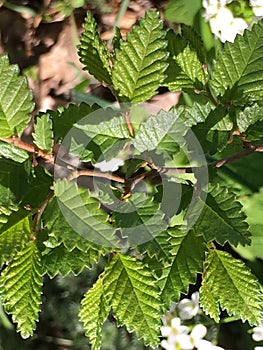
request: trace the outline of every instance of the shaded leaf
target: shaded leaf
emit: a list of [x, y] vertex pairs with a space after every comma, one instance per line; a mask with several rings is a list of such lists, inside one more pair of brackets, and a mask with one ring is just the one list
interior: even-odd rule
[[171, 256], [171, 263], [166, 263], [163, 269], [163, 274], [158, 283], [162, 292], [161, 297], [166, 309], [170, 308], [171, 301], [179, 301], [181, 293], [187, 294], [189, 284], [194, 284], [198, 273], [202, 272], [203, 263], [205, 255], [205, 250], [206, 248], [204, 243], [202, 237], [195, 235], [193, 231], [181, 231], [175, 227], [168, 230], [171, 237], [170, 243], [172, 247]]
[[202, 234], [207, 241], [216, 240], [219, 244], [223, 245], [228, 242], [236, 247], [238, 244], [245, 245], [250, 243], [250, 238], [251, 234], [248, 230], [248, 225], [245, 221], [246, 217], [242, 211], [242, 206], [236, 199], [234, 194], [228, 191], [227, 187], [221, 187], [218, 185], [210, 186], [210, 188], [203, 209], [198, 219], [194, 225], [194, 228], [198, 234]]

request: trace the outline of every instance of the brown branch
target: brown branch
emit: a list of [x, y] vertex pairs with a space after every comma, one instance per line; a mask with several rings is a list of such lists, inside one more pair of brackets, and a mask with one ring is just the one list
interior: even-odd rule
[[263, 152], [263, 145], [261, 144], [258, 145], [250, 144], [249, 147], [237, 153], [225, 158], [211, 163], [210, 165], [214, 167], [219, 168], [225, 165], [226, 164], [242, 158], [256, 152]]
[[96, 177], [105, 178], [109, 180], [121, 183], [125, 183], [125, 179], [116, 175], [110, 174], [112, 173], [107, 173], [91, 170], [78, 170], [73, 172], [67, 177], [68, 182], [69, 181], [70, 181], [77, 178], [81, 176], [85, 176]]
[[129, 112], [125, 112], [124, 115], [125, 121], [127, 125], [129, 132], [132, 137], [134, 137], [135, 133], [134, 135], [134, 130], [130, 117], [130, 112], [128, 111]]
[[12, 144], [17, 147], [24, 150], [29, 153], [34, 154], [38, 157], [40, 157], [42, 158], [49, 163], [54, 163], [54, 155], [52, 154], [47, 153], [42, 150], [41, 150], [34, 146], [26, 143], [20, 140], [21, 139], [16, 136], [14, 136], [10, 138], [0, 138], [0, 141], [5, 142], [9, 144]]
[[50, 200], [54, 195], [54, 191], [50, 192], [46, 199], [44, 201], [41, 205], [39, 209], [38, 209], [33, 221], [32, 230], [34, 233], [38, 232], [37, 226], [42, 216], [42, 215], [46, 208]]

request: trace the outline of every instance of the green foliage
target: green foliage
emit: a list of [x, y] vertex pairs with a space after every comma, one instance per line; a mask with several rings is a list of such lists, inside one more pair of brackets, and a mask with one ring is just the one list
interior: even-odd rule
[[52, 126], [49, 120], [48, 115], [45, 115], [40, 118], [39, 116], [35, 124], [35, 131], [32, 135], [34, 140], [35, 145], [40, 149], [46, 151], [49, 153], [53, 152], [52, 151], [53, 141], [53, 137]]
[[122, 99], [134, 102], [142, 102], [148, 100], [155, 94], [157, 89], [164, 80], [164, 72], [167, 66], [166, 60], [167, 56], [166, 48], [165, 35], [162, 22], [160, 21], [158, 13], [153, 11], [148, 11], [145, 17], [138, 26], [134, 26], [132, 33], [127, 33], [127, 40], [120, 43], [120, 48], [116, 53], [116, 57], [112, 74], [113, 84], [119, 95]]
[[[219, 320], [220, 311], [219, 306], [230, 314], [243, 321], [247, 320], [252, 325], [258, 322], [256, 320], [262, 318], [262, 292], [259, 283], [242, 261], [234, 259], [229, 253], [214, 249], [210, 251], [206, 259], [203, 283], [200, 291], [201, 295], [201, 304], [205, 312], [217, 320]], [[240, 307], [240, 300], [242, 300], [243, 308]], [[224, 293], [220, 292], [224, 284]]]
[[[83, 282], [82, 293], [86, 292], [80, 307], [79, 315], [93, 349], [104, 348], [103, 326], [109, 315], [149, 346], [155, 347], [159, 345], [161, 318], [164, 311], [183, 294], [188, 294], [189, 284], [198, 284], [197, 274], [202, 275], [201, 302], [206, 313], [219, 322], [221, 318], [221, 310], [252, 325], [257, 324], [262, 317], [263, 299], [259, 282], [244, 262], [228, 253], [234, 249], [250, 259], [262, 256], [258, 243], [262, 246], [261, 197], [263, 184], [261, 175], [263, 126], [262, 111], [262, 21], [230, 43], [207, 62], [208, 54], [194, 28], [181, 25], [177, 34], [171, 30], [166, 30], [157, 12], [149, 11], [123, 40], [117, 28], [111, 53], [98, 34], [95, 19], [88, 13], [79, 48], [80, 58], [86, 69], [100, 81], [108, 85], [118, 102], [128, 102], [118, 107], [99, 109], [98, 105], [81, 104], [39, 114], [35, 120], [32, 144], [27, 144], [19, 137], [28, 124], [33, 106], [31, 93], [27, 88], [24, 78], [18, 76], [18, 68], [9, 64], [7, 56], [0, 58], [0, 83], [0, 229], [1, 301], [6, 312], [10, 314], [23, 338], [33, 335], [41, 302], [42, 276], [46, 274], [55, 280], [58, 275], [70, 277], [90, 270], [97, 273], [87, 285]], [[133, 102], [144, 102], [151, 98], [162, 85], [182, 92], [187, 104], [182, 101], [169, 111], [149, 112], [141, 106], [132, 106]], [[186, 21], [191, 22], [197, 7]], [[102, 168], [104, 163], [113, 167], [108, 169]]]
[[21, 134], [27, 125], [30, 119], [30, 115], [33, 109], [34, 105], [32, 101], [32, 92], [28, 89], [26, 79], [19, 76], [19, 70], [17, 66], [13, 65], [9, 66], [9, 61], [7, 56], [2, 56], [0, 59], [0, 120], [1, 125], [0, 137], [9, 137], [15, 134]]
[[159, 344], [158, 330], [162, 313], [159, 300], [158, 292], [155, 279], [151, 273], [149, 268], [133, 257], [117, 254], [113, 258], [106, 271], [103, 283], [107, 299], [119, 324], [125, 325], [130, 332], [135, 331], [138, 337], [144, 339], [145, 343], [155, 347]]
[[20, 251], [18, 255], [13, 259], [1, 278], [1, 296], [6, 312], [11, 313], [13, 321], [17, 323], [17, 328], [23, 338], [27, 338], [32, 335], [34, 329], [35, 329], [41, 302], [42, 270], [41, 257], [35, 241], [30, 241], [24, 249]]

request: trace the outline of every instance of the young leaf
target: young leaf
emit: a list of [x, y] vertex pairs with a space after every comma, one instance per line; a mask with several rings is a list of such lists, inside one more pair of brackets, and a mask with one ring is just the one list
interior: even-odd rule
[[167, 66], [166, 61], [167, 57], [165, 35], [162, 22], [157, 11], [147, 11], [144, 19], [140, 20], [139, 25], [133, 27], [132, 33], [127, 33], [127, 40], [120, 43], [120, 48], [116, 53], [112, 75], [114, 89], [118, 91], [119, 96], [131, 102], [141, 102], [150, 99], [164, 80], [164, 72]]
[[[263, 52], [263, 22], [262, 20], [255, 24], [254, 24], [251, 30], [245, 30], [244, 35], [237, 35], [234, 43], [226, 42], [224, 48], [223, 52], [221, 52], [216, 62], [212, 74], [211, 85], [214, 90], [216, 95], [224, 95], [227, 90], [234, 88], [236, 91], [235, 95], [241, 97], [244, 95], [249, 97], [253, 100], [260, 100], [263, 96], [262, 92], [263, 88], [263, 62], [262, 58]], [[234, 94], [231, 98], [235, 99]]]
[[23, 250], [19, 252], [4, 271], [1, 280], [1, 298], [5, 311], [12, 314], [12, 318], [15, 323], [17, 323], [17, 328], [23, 338], [27, 338], [32, 335], [35, 329], [41, 302], [42, 270], [41, 257], [37, 247], [36, 241], [31, 241]]
[[91, 13], [92, 12], [88, 12], [84, 25], [84, 31], [81, 36], [79, 48], [79, 52], [80, 60], [84, 65], [84, 69], [90, 71], [88, 72], [101, 82], [104, 82], [111, 85], [111, 71], [109, 62], [111, 57], [110, 53], [101, 39], [99, 35], [97, 25]]
[[223, 245], [228, 242], [236, 247], [238, 244], [245, 245], [250, 243], [250, 234], [248, 230], [248, 224], [244, 221], [246, 217], [242, 211], [242, 205], [238, 202], [233, 194], [225, 187], [220, 187], [218, 184], [210, 187], [203, 210], [194, 226], [197, 233], [203, 235], [206, 241], [215, 240], [220, 244]]
[[110, 309], [104, 294], [103, 281], [100, 277], [98, 279], [91, 289], [89, 289], [81, 303], [81, 308], [79, 314], [80, 319], [83, 323], [86, 331], [86, 335], [89, 337], [93, 350], [99, 350], [101, 346], [102, 331], [101, 328], [107, 317], [109, 313]]
[[31, 90], [28, 89], [26, 78], [19, 76], [19, 70], [18, 66], [9, 64], [8, 57], [5, 55], [0, 57], [0, 137], [9, 137], [16, 134], [21, 134], [29, 122], [34, 107], [34, 103], [32, 102], [33, 96]]
[[97, 261], [98, 257], [98, 251], [93, 250], [93, 259], [91, 259], [92, 255], [75, 248], [71, 251], [65, 248], [66, 247], [62, 244], [59, 246], [49, 250], [48, 252], [44, 252], [42, 258], [43, 269], [52, 279], [58, 274], [65, 276], [71, 272], [75, 275], [78, 275], [86, 267], [91, 267]]
[[31, 233], [31, 225], [28, 211], [22, 210], [18, 211], [20, 212], [14, 212], [9, 218], [8, 222], [0, 227], [0, 267], [2, 267], [5, 262], [10, 262], [13, 256], [17, 251], [22, 249], [22, 248], [29, 240]]
[[167, 76], [165, 80], [165, 84], [169, 89], [171, 91], [185, 91], [189, 90], [192, 91], [195, 89], [204, 89], [204, 86], [207, 80], [207, 77], [202, 65], [204, 64], [199, 60], [197, 52], [193, 50], [187, 42], [180, 36], [175, 34], [173, 30], [170, 30], [167, 34], [168, 45], [168, 49], [170, 53], [168, 60], [169, 65], [166, 72]]
[[171, 228], [168, 234], [172, 237], [170, 241], [172, 248], [171, 254], [172, 262], [170, 263], [166, 263], [163, 270], [163, 274], [158, 283], [162, 292], [161, 296], [166, 308], [169, 308], [172, 301], [178, 301], [181, 293], [187, 293], [190, 284], [194, 284], [196, 280], [196, 274], [202, 272], [202, 267], [205, 255], [205, 250], [206, 248], [204, 243], [202, 237], [195, 235], [193, 231], [181, 231], [176, 228]]
[[34, 133], [32, 133], [34, 143], [38, 148], [47, 152], [50, 153], [52, 152], [53, 142], [53, 138], [52, 125], [47, 114], [42, 116], [37, 118], [34, 127]]
[[160, 302], [156, 285], [156, 281], [148, 268], [140, 261], [135, 259], [134, 257], [117, 254], [113, 258], [110, 264], [105, 271], [105, 275], [103, 280], [104, 290], [106, 294], [106, 298], [112, 307], [114, 316], [116, 317], [119, 325], [125, 325], [130, 333], [136, 331], [138, 338], [144, 338], [145, 344], [154, 347], [159, 345], [159, 332], [160, 322], [162, 314]]
[[260, 285], [255, 277], [241, 260], [234, 259], [229, 253], [215, 249], [210, 251], [206, 259], [204, 277], [200, 291], [200, 302], [202, 307], [207, 314], [219, 321], [219, 307], [227, 311], [227, 313], [241, 319], [243, 322], [248, 321], [252, 325], [257, 325], [263, 316], [262, 308], [263, 302], [263, 298]]

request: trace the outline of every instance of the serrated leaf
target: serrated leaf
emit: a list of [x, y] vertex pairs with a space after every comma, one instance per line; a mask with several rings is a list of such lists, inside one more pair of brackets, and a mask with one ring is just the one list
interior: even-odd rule
[[88, 12], [84, 25], [84, 31], [81, 36], [80, 40], [79, 51], [80, 60], [84, 65], [84, 69], [90, 71], [88, 72], [101, 82], [104, 82], [111, 85], [111, 77], [110, 60], [111, 56], [110, 53], [101, 39], [98, 32], [97, 24], [92, 16], [91, 12]]
[[212, 87], [217, 95], [224, 95], [227, 89], [235, 88], [235, 95], [231, 95], [234, 100], [236, 96], [242, 98], [244, 95], [249, 97], [253, 100], [258, 100], [262, 98], [263, 82], [263, 62], [262, 58], [263, 54], [263, 21], [259, 21], [258, 23], [254, 24], [251, 30], [245, 30], [244, 35], [238, 35], [233, 43], [227, 42], [224, 46], [224, 50], [220, 53], [215, 65], [210, 82]]
[[[99, 254], [100, 252], [99, 247], [91, 242], [78, 232], [74, 231], [74, 229], [66, 219], [60, 209], [57, 199], [53, 198], [49, 203], [43, 215], [44, 222], [48, 230], [49, 237], [47, 241], [44, 242], [45, 246], [49, 248], [53, 248], [58, 247], [62, 243], [70, 251], [76, 248], [88, 255], [90, 260], [96, 260], [94, 253]], [[87, 206], [90, 213], [94, 213], [95, 218], [99, 221], [106, 222], [107, 216], [103, 211], [99, 209], [99, 205], [98, 201], [91, 197], [87, 197], [89, 198], [84, 199], [84, 205]], [[103, 250], [104, 251], [106, 250], [105, 246]]]
[[175, 227], [168, 230], [171, 237], [170, 243], [172, 247], [171, 256], [171, 263], [166, 263], [163, 269], [163, 274], [158, 283], [162, 292], [161, 297], [167, 309], [169, 308], [172, 301], [178, 302], [181, 293], [187, 294], [189, 284], [195, 284], [197, 273], [201, 273], [205, 254], [205, 250], [206, 248], [204, 243], [202, 237], [195, 235], [193, 231], [181, 231]]
[[23, 247], [29, 240], [31, 233], [31, 223], [28, 212], [24, 210], [20, 210], [19, 212], [15, 212], [9, 216], [9, 220], [4, 224], [0, 226], [0, 266], [2, 267], [5, 262], [9, 262], [15, 253]]
[[168, 87], [170, 91], [184, 91], [198, 89], [204, 89], [207, 79], [206, 73], [203, 68], [203, 63], [199, 60], [197, 52], [193, 50], [187, 42], [180, 36], [175, 34], [173, 30], [170, 30], [167, 34], [168, 45], [168, 49], [170, 53], [168, 60], [169, 65], [166, 72], [167, 77], [165, 81], [164, 85]]
[[[83, 131], [87, 137], [92, 141], [88, 142], [87, 149], [92, 152], [95, 160], [101, 159], [109, 160], [113, 158], [119, 154], [121, 150], [125, 145], [129, 137], [129, 132], [127, 126], [122, 117], [114, 117], [106, 121], [99, 123], [99, 121], [95, 124], [89, 124], [88, 122], [84, 124], [75, 124], [74, 127]], [[85, 150], [81, 156], [82, 161], [85, 157]], [[97, 148], [99, 147], [99, 153]]]
[[236, 247], [238, 244], [245, 245], [250, 243], [250, 238], [251, 234], [248, 230], [248, 225], [245, 221], [246, 216], [242, 211], [242, 206], [236, 199], [235, 195], [228, 191], [227, 187], [221, 187], [218, 185], [211, 185], [202, 211], [194, 226], [197, 233], [203, 235], [206, 241], [215, 240], [220, 244], [223, 245], [227, 242]]
[[15, 323], [17, 323], [17, 329], [23, 338], [27, 338], [32, 335], [35, 329], [41, 302], [42, 271], [41, 258], [35, 241], [31, 241], [23, 250], [19, 252], [4, 271], [1, 280], [1, 298], [5, 311], [12, 314], [12, 318]]
[[115, 232], [113, 228], [107, 222], [107, 216], [100, 207], [100, 203], [95, 199], [89, 196], [89, 192], [85, 190], [82, 191], [82, 197], [75, 183], [62, 180], [56, 182], [54, 185], [54, 191], [58, 201], [61, 212], [60, 215], [63, 215], [70, 225], [76, 232], [78, 234], [84, 238], [90, 243], [107, 247], [118, 247], [118, 241], [114, 234]]
[[177, 148], [182, 147], [185, 143], [184, 136], [187, 132], [187, 128], [181, 119], [182, 109], [176, 109], [168, 112], [161, 110], [156, 116], [152, 115], [146, 121], [141, 124], [139, 129], [135, 136], [134, 140], [134, 144], [135, 148], [141, 152], [155, 150], [159, 148], [163, 150], [170, 149], [170, 144], [177, 144]]
[[125, 202], [119, 202], [119, 206], [114, 208], [113, 217], [115, 221], [115, 226], [119, 228], [123, 237], [127, 237], [129, 244], [133, 246], [142, 244], [146, 242], [152, 242], [152, 245], [147, 245], [150, 254], [156, 254], [156, 251], [152, 251], [153, 245], [154, 245], [153, 241], [157, 244], [155, 237], [165, 230], [168, 224], [165, 220], [164, 215], [160, 210], [160, 205], [147, 198], [147, 196], [141, 193], [135, 193]]
[[103, 282], [106, 298], [113, 309], [113, 313], [117, 320], [119, 325], [125, 325], [130, 333], [135, 331], [139, 339], [144, 339], [145, 344], [154, 347], [159, 345], [159, 330], [162, 313], [158, 292], [155, 279], [151, 273], [150, 269], [143, 265], [141, 261], [135, 259], [134, 257], [117, 254], [113, 258], [106, 270]]
[[29, 158], [29, 154], [25, 151], [11, 144], [8, 144], [4, 142], [0, 142], [0, 157], [3, 157], [7, 159], [10, 159], [16, 162], [22, 163], [28, 159]]
[[75, 275], [77, 275], [86, 267], [91, 267], [98, 260], [99, 256], [99, 251], [94, 249], [91, 246], [88, 252], [83, 252], [76, 248], [70, 251], [62, 244], [60, 246], [50, 249], [42, 254], [42, 258], [43, 270], [52, 278], [59, 274], [65, 276], [71, 272]]
[[19, 76], [19, 69], [17, 65], [10, 65], [7, 55], [5, 55], [0, 57], [0, 126], [0, 137], [9, 137], [16, 134], [21, 134], [29, 122], [34, 107], [32, 91], [28, 89], [27, 80], [23, 77]]
[[93, 350], [99, 350], [101, 346], [102, 331], [101, 328], [107, 317], [109, 313], [110, 309], [104, 294], [103, 281], [100, 277], [98, 279], [91, 289], [89, 289], [81, 303], [81, 308], [79, 313], [80, 321], [83, 322], [86, 333], [90, 340]]
[[47, 114], [40, 117], [36, 118], [36, 122], [34, 125], [34, 132], [32, 133], [33, 139], [34, 144], [40, 149], [50, 153], [52, 152], [53, 142], [53, 136], [52, 125], [49, 119], [49, 117]]
[[263, 106], [260, 106], [256, 103], [251, 106], [249, 106], [245, 107], [243, 111], [240, 112], [237, 116], [237, 125], [240, 132], [245, 135], [248, 140], [253, 140], [260, 139], [263, 135], [263, 128], [262, 124], [263, 118]]
[[262, 308], [263, 302], [263, 298], [260, 285], [256, 278], [241, 260], [234, 259], [229, 253], [215, 249], [210, 251], [207, 257], [205, 265], [205, 272], [204, 277], [200, 291], [200, 302], [202, 307], [206, 313], [215, 318], [216, 321], [219, 321], [219, 306], [231, 316], [232, 315], [242, 320], [243, 322], [248, 321], [252, 327], [252, 325], [257, 325], [263, 316]]
[[155, 11], [147, 11], [144, 19], [141, 19], [138, 25], [134, 26], [132, 32], [127, 34], [127, 40], [120, 43], [120, 48], [116, 53], [112, 75], [114, 89], [118, 91], [119, 96], [132, 102], [142, 102], [151, 98], [164, 80], [164, 72], [167, 66], [166, 61], [167, 57], [165, 35], [163, 28], [163, 24], [159, 17], [159, 13]]
[[91, 106], [85, 103], [81, 103], [78, 107], [78, 105], [70, 104], [67, 108], [63, 108], [61, 111], [54, 111], [48, 110], [47, 113], [51, 117], [55, 136], [59, 140], [63, 139], [66, 135], [71, 129], [75, 123], [79, 122], [83, 118], [91, 114], [95, 111], [101, 107], [95, 104]]

